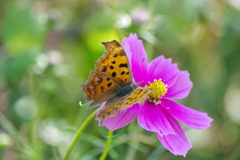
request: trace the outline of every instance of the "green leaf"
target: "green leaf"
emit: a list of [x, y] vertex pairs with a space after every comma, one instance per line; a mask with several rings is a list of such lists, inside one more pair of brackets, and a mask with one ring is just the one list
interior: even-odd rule
[[27, 3], [21, 7], [19, 7], [18, 3], [9, 3], [9, 5], [6, 10], [5, 16], [3, 24], [3, 38], [5, 46], [9, 52], [7, 53], [10, 55], [16, 57], [20, 55], [26, 54], [29, 53], [35, 53], [41, 49], [41, 44], [44, 42], [46, 34], [46, 23], [43, 23], [43, 21], [40, 21], [38, 17], [41, 14], [33, 14], [32, 11], [34, 9], [31, 3]]
[[157, 148], [148, 156], [149, 157], [145, 160], [157, 160], [167, 149], [162, 146], [161, 146]]
[[0, 112], [0, 124], [7, 132], [16, 142], [19, 142], [17, 143], [21, 146], [22, 143], [20, 142], [18, 132], [17, 130], [11, 122]]
[[128, 124], [124, 127], [120, 129], [119, 128], [119, 133], [115, 134], [117, 135], [109, 136], [104, 136], [107, 138], [114, 138], [119, 136], [123, 134], [127, 129], [130, 123]]

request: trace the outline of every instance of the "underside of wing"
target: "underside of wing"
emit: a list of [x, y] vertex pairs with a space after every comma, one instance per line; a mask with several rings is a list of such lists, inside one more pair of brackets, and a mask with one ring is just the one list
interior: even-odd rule
[[123, 111], [127, 108], [132, 106], [133, 104], [138, 103], [141, 105], [142, 105], [145, 100], [146, 100], [149, 94], [149, 90], [148, 89], [139, 87], [140, 88], [137, 88], [131, 93], [130, 94], [123, 97], [114, 99], [114, 97], [107, 102], [102, 110], [97, 114], [97, 118], [100, 122], [100, 124], [107, 118], [116, 116], [117, 112], [121, 110], [122, 111]]
[[81, 86], [85, 94], [85, 95], [84, 99], [87, 100], [93, 100], [93, 101], [88, 108], [94, 107], [95, 106], [100, 105], [104, 102], [109, 100], [110, 99], [117, 93], [119, 86], [113, 79], [106, 74], [101, 72], [93, 71], [91, 71], [89, 75], [89, 79], [86, 83]]
[[148, 97], [150, 91], [146, 88], [139, 87], [137, 88], [127, 97], [126, 98], [124, 102], [121, 106], [120, 110], [124, 110], [130, 106], [131, 106], [136, 103], [139, 103], [141, 106], [143, 103]]

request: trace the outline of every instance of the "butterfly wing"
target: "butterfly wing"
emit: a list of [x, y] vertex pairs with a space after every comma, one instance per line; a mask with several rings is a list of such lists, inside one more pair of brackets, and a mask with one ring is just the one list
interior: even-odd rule
[[122, 111], [136, 103], [139, 103], [141, 106], [143, 103], [147, 98], [149, 94], [149, 90], [145, 88], [140, 87], [138, 88], [137, 88], [132, 92], [130, 94], [123, 97], [111, 100], [111, 99], [107, 102], [102, 110], [98, 113], [96, 118], [100, 121], [100, 123], [101, 125], [104, 120], [105, 119], [109, 117], [114, 117], [117, 113], [119, 110], [123, 110]]
[[82, 88], [85, 94], [84, 100], [93, 100], [93, 102], [87, 107], [90, 108], [99, 105], [113, 97], [117, 92], [120, 87], [110, 76], [104, 73], [95, 71], [91, 71], [89, 75], [89, 79], [85, 84], [81, 85]]
[[96, 70], [96, 71], [105, 73], [108, 75], [119, 84], [123, 86], [126, 85], [131, 84], [132, 82], [132, 75], [128, 59], [126, 54], [124, 50], [120, 44], [115, 40], [107, 42], [102, 42], [106, 49], [105, 54], [101, 57], [100, 57], [98, 61], [95, 62]]
[[140, 88], [136, 88], [128, 97], [127, 96], [125, 101], [122, 105], [120, 109], [120, 110], [124, 110], [130, 106], [131, 106], [136, 103], [139, 103], [141, 106], [143, 103], [147, 98], [150, 92], [147, 88], [138, 87]]
[[85, 98], [83, 99], [89, 100], [93, 100], [93, 101], [88, 108], [99, 105], [104, 102], [107, 101], [113, 97], [117, 94], [119, 88], [123, 87], [123, 86], [131, 84], [132, 80], [132, 75], [129, 64], [127, 56], [124, 50], [120, 44], [115, 40], [108, 42], [103, 42], [101, 43], [105, 46], [106, 50], [105, 54], [99, 58], [99, 60], [95, 62], [95, 71], [92, 71], [89, 76], [89, 80], [84, 84], [80, 87], [82, 87], [85, 94]]

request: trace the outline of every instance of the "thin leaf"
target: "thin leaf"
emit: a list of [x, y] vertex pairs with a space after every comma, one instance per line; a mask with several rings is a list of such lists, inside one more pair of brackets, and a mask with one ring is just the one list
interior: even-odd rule
[[188, 153], [188, 157], [189, 156], [193, 157], [199, 160], [224, 160], [224, 158], [217, 156], [205, 153], [206, 152], [198, 152], [194, 150], [192, 150], [192, 151]]
[[157, 148], [148, 156], [149, 157], [145, 160], [157, 160], [167, 149], [162, 146]]
[[228, 160], [239, 160], [240, 156], [240, 145], [238, 145], [232, 153]]
[[0, 123], [1, 125], [13, 139], [17, 142], [18, 142], [19, 145], [21, 145], [21, 143], [19, 139], [18, 132], [17, 130], [11, 122], [0, 112]]
[[119, 132], [115, 135], [111, 136], [104, 136], [107, 138], [114, 138], [119, 136], [123, 134], [127, 129], [129, 125], [128, 123], [127, 125], [120, 129], [119, 128]]

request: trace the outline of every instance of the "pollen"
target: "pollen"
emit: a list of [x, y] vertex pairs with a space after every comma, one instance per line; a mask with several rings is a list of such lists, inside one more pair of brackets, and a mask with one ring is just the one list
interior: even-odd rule
[[160, 102], [161, 97], [165, 95], [166, 94], [168, 90], [167, 88], [167, 84], [164, 84], [162, 81], [162, 79], [157, 80], [155, 79], [153, 83], [149, 83], [146, 87], [149, 89], [150, 93], [148, 99], [148, 101], [153, 102], [157, 104], [161, 103]]

